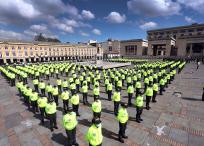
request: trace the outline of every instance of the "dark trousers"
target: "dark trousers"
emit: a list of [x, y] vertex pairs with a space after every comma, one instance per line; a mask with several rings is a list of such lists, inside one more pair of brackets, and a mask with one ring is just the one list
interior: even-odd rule
[[101, 116], [101, 112], [98, 113], [94, 112], [93, 113], [93, 117], [94, 119], [99, 118], [99, 120]]
[[163, 85], [160, 85], [160, 95], [164, 94], [163, 93], [164, 87]]
[[97, 99], [99, 99], [99, 95], [94, 95], [94, 101]]
[[140, 88], [136, 88], [136, 96], [135, 97], [137, 98], [139, 91], [140, 93]]
[[112, 91], [110, 90], [108, 90], [108, 100], [111, 101], [111, 99]]
[[63, 106], [64, 112], [67, 112], [69, 108], [69, 100], [63, 100]]
[[14, 79], [9, 80], [11, 81], [11, 86], [15, 86], [15, 79]]
[[24, 95], [24, 100], [25, 104], [29, 107], [27, 108], [30, 109], [30, 104], [29, 97], [26, 95]]
[[144, 83], [144, 92], [145, 94], [148, 84], [147, 83]]
[[120, 123], [119, 121], [119, 130], [118, 134], [119, 138], [121, 138], [125, 136], [125, 132], [127, 124], [127, 122], [125, 123]]
[[146, 96], [146, 109], [149, 110], [150, 108], [149, 104], [151, 100], [151, 96]]
[[76, 89], [78, 93], [79, 91], [80, 84], [76, 84]]
[[202, 101], [204, 101], [204, 90], [202, 96]]
[[49, 80], [49, 75], [46, 75], [46, 79]]
[[38, 108], [40, 109], [41, 121], [43, 124], [44, 122], [45, 112], [45, 108]]
[[52, 95], [51, 92], [48, 92], [48, 99], [52, 99]]
[[114, 113], [116, 117], [118, 114], [119, 102], [118, 101], [114, 101]]
[[61, 85], [58, 85], [58, 90], [60, 94], [62, 92]]
[[58, 106], [59, 102], [58, 104], [58, 95], [53, 95], [54, 100], [57, 106]]
[[32, 111], [33, 109], [34, 115], [37, 111], [38, 113], [38, 110], [37, 101], [31, 101]]
[[35, 86], [34, 84], [35, 92], [39, 92], [38, 89], [38, 85], [36, 84]]
[[136, 110], [136, 121], [140, 121], [142, 112], [143, 111], [143, 107], [138, 107], [137, 105]]
[[52, 113], [54, 114], [48, 114], [49, 119], [50, 123], [50, 128], [52, 132], [53, 130], [54, 129], [52, 128], [57, 127], [56, 117], [56, 113]]
[[44, 97], [45, 95], [45, 89], [41, 89], [41, 93]]
[[153, 91], [153, 95], [152, 100], [154, 103], [156, 101], [157, 91]]
[[88, 103], [87, 98], [87, 93], [83, 93], [83, 104], [87, 104]]
[[132, 100], [133, 93], [128, 93], [128, 104], [129, 106], [132, 105], [131, 99]]
[[72, 104], [73, 111], [78, 115], [79, 115], [78, 108], [79, 110], [79, 105], [76, 105]]
[[66, 130], [67, 137], [68, 145], [69, 146], [75, 145], [76, 143], [76, 126], [74, 129], [70, 130]]

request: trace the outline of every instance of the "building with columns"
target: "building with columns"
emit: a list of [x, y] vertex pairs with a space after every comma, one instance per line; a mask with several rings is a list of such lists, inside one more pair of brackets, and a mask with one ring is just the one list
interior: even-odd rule
[[97, 53], [97, 48], [93, 46], [89, 45], [81, 44], [51, 43], [47, 42], [30, 42], [10, 41], [0, 41], [0, 64], [4, 63], [25, 62], [34, 62], [49, 61], [76, 60], [89, 59], [93, 59], [96, 57]]
[[204, 56], [204, 24], [191, 24], [193, 25], [175, 27], [169, 28], [159, 29], [147, 31], [148, 37], [148, 55], [157, 56], [162, 56], [167, 57], [171, 56], [180, 57], [200, 57]]

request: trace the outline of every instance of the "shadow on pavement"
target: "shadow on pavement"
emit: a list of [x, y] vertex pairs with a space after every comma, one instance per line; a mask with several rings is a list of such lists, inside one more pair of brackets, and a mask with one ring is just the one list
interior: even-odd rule
[[194, 98], [190, 97], [183, 97], [181, 98], [185, 100], [196, 101], [201, 101], [201, 99]]
[[61, 133], [56, 133], [58, 134], [53, 133], [51, 139], [61, 145], [67, 146], [68, 145], [67, 141], [67, 137], [66, 137]]

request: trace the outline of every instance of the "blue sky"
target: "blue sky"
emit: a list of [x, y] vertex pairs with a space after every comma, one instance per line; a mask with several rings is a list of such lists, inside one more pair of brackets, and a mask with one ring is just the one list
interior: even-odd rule
[[99, 42], [104, 41], [110, 38], [122, 40], [125, 39], [133, 39], [146, 38], [146, 31], [152, 29], [185, 25], [189, 25], [193, 23], [203, 23], [204, 19], [204, 0], [130, 0], [0, 0], [0, 40], [9, 39], [32, 40], [36, 34], [42, 33], [47, 36], [60, 39], [63, 42], [85, 42], [91, 39]]

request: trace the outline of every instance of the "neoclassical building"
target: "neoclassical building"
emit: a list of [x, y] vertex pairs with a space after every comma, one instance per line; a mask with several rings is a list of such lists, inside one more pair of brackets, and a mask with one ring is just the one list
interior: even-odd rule
[[95, 58], [97, 55], [97, 53], [100, 53], [96, 47], [88, 45], [82, 44], [73, 44], [59, 43], [39, 42], [30, 42], [10, 41], [0, 41], [0, 64], [5, 63], [26, 62], [31, 62], [54, 61], [59, 60], [57, 61], [68, 60], [74, 60], [91, 59]]

